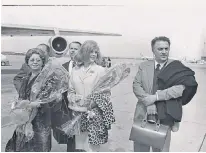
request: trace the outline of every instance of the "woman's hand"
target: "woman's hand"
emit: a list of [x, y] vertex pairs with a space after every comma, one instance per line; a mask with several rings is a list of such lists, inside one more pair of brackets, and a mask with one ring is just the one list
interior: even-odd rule
[[62, 94], [61, 93], [57, 93], [56, 95], [56, 99], [57, 101], [61, 101], [62, 99]]
[[87, 118], [90, 119], [88, 118], [93, 118], [96, 114], [92, 111], [87, 111], [88, 115]]
[[35, 102], [31, 102], [28, 106], [28, 108], [37, 108], [41, 106], [41, 103]]
[[82, 95], [81, 95], [76, 94], [72, 95], [70, 99], [71, 99], [71, 102], [75, 103], [80, 101], [84, 98], [83, 97]]
[[20, 100], [19, 103], [18, 101], [14, 107], [15, 108], [27, 108], [29, 106], [30, 102], [29, 100]]
[[28, 141], [32, 139], [34, 135], [33, 127], [31, 123], [26, 123], [25, 131], [25, 135], [27, 139], [27, 141]]

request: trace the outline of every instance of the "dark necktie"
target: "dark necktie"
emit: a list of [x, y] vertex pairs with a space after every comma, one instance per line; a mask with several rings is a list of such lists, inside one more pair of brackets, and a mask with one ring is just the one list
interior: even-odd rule
[[76, 66], [76, 62], [73, 61], [73, 63], [72, 67], [75, 67]]
[[157, 78], [157, 77], [160, 72], [160, 64], [157, 64], [155, 69], [154, 72], [153, 85], [153, 94], [155, 94], [158, 89]]
[[[160, 65], [159, 62], [156, 66], [156, 68], [154, 70], [153, 87], [153, 94], [155, 94], [158, 89], [157, 77], [160, 72]], [[157, 119], [157, 115], [152, 114], [148, 114], [147, 118], [148, 122], [152, 123], [156, 123]]]
[[158, 72], [160, 71], [160, 64], [157, 64], [156, 67], [155, 71], [156, 69], [156, 72]]

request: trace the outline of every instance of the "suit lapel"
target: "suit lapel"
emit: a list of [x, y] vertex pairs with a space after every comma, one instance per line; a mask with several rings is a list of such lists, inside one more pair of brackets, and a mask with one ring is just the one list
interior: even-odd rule
[[62, 66], [68, 71], [69, 71], [69, 66], [71, 59], [70, 61], [63, 64]]
[[147, 74], [148, 88], [151, 95], [152, 92], [153, 85], [154, 71], [154, 61], [150, 61], [152, 62], [148, 62], [146, 70]]

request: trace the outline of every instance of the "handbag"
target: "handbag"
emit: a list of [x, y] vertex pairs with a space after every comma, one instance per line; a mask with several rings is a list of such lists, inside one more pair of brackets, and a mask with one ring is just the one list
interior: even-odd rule
[[149, 123], [147, 120], [147, 112], [144, 119], [138, 119], [134, 120], [134, 122], [131, 131], [129, 140], [137, 142], [141, 144], [142, 144], [154, 147], [154, 148], [161, 149], [164, 147], [165, 142], [168, 130], [169, 130], [169, 126], [164, 125], [160, 124], [160, 123], [159, 119], [156, 123]]

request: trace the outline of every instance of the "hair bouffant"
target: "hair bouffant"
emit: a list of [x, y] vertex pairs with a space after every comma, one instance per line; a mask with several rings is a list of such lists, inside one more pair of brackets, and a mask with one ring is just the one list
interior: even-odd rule
[[78, 50], [78, 54], [75, 56], [75, 60], [78, 62], [82, 63], [82, 64], [87, 61], [89, 60], [90, 53], [93, 51], [96, 51], [97, 53], [97, 58], [95, 62], [96, 64], [100, 65], [102, 61], [102, 57], [100, 51], [100, 49], [97, 43], [98, 42], [96, 42], [92, 40], [88, 40], [84, 42], [81, 47], [79, 51]]
[[25, 62], [27, 65], [30, 58], [33, 54], [38, 54], [42, 60], [43, 64], [43, 68], [46, 62], [46, 54], [44, 53], [45, 52], [40, 49], [36, 48], [31, 48], [33, 49], [29, 49], [26, 54], [25, 58]]

